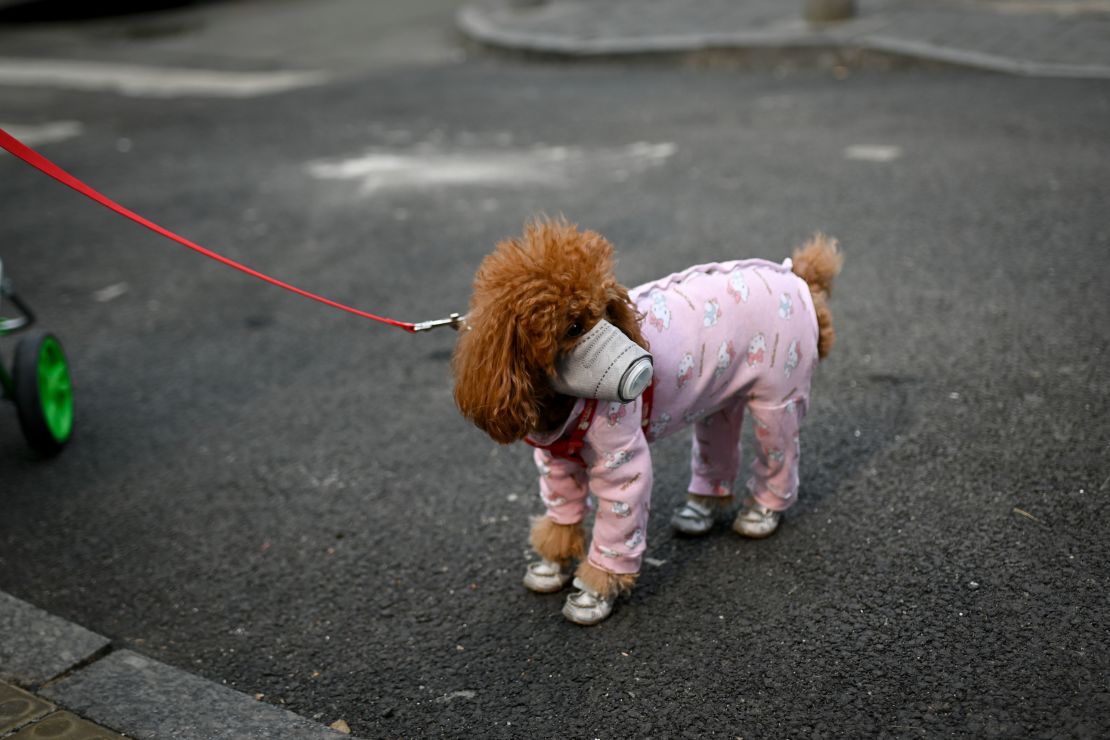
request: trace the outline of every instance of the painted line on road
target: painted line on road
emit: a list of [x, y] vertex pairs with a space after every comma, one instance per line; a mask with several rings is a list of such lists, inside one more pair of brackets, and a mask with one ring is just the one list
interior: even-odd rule
[[676, 152], [674, 143], [637, 142], [623, 146], [595, 149], [577, 147], [540, 145], [518, 151], [502, 150], [445, 151], [423, 145], [407, 152], [377, 150], [347, 158], [312, 161], [305, 166], [309, 174], [319, 179], [350, 180], [359, 183], [361, 194], [369, 194], [385, 189], [482, 185], [525, 184], [537, 186], [563, 186], [571, 183], [584, 172], [620, 181], [663, 164]]
[[129, 96], [158, 98], [195, 97], [247, 98], [283, 92], [325, 83], [330, 75], [317, 71], [241, 72], [143, 66], [72, 60], [59, 60], [20, 58], [0, 58], [0, 85], [25, 86], [43, 86], [73, 90], [111, 92]]
[[902, 153], [901, 147], [892, 145], [860, 145], [847, 146], [844, 151], [844, 158], [851, 160], [885, 163], [893, 161], [901, 157]]
[[39, 146], [75, 138], [83, 134], [84, 126], [80, 122], [64, 120], [37, 124], [16, 124], [0, 122], [0, 128], [6, 131], [29, 146]]

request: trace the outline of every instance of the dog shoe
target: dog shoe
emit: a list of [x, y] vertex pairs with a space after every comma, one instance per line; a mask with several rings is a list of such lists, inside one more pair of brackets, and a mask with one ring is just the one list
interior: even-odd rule
[[749, 500], [740, 511], [733, 524], [733, 530], [739, 534], [749, 538], [759, 539], [767, 537], [774, 533], [779, 525], [781, 517], [781, 513]]
[[562, 612], [565, 618], [574, 623], [587, 626], [596, 624], [604, 620], [611, 614], [615, 600], [615, 596], [606, 598], [593, 593], [580, 579], [574, 578], [573, 586], [579, 590], [569, 595], [563, 608]]
[[671, 522], [672, 527], [681, 534], [696, 536], [705, 534], [710, 530], [714, 522], [713, 513], [711, 508], [695, 501], [687, 500], [675, 513], [672, 517]]
[[552, 593], [562, 590], [570, 580], [570, 574], [563, 571], [559, 564], [549, 560], [543, 560], [528, 564], [523, 581], [524, 586], [531, 591], [539, 593]]

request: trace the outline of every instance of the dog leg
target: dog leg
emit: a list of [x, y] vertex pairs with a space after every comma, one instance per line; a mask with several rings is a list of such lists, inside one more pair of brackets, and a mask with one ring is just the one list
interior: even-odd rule
[[631, 591], [635, 584], [639, 574], [613, 574], [598, 567], [587, 561], [583, 561], [578, 567], [575, 576], [586, 588], [596, 594], [605, 598], [612, 598]]
[[748, 407], [755, 421], [757, 443], [748, 486], [750, 496], [744, 503], [733, 525], [735, 531], [744, 536], [757, 539], [766, 537], [777, 531], [781, 518], [781, 513], [792, 506], [797, 498], [801, 449], [799, 435], [799, 429], [807, 408], [806, 398], [796, 398], [784, 404], [767, 406], [753, 403]]
[[719, 510], [732, 506], [731, 486], [738, 473], [740, 461], [740, 433], [744, 415], [744, 407], [739, 401], [734, 403], [697, 421], [692, 437], [691, 458], [691, 477], [686, 501], [672, 516], [671, 525], [678, 533], [689, 536], [703, 536], [711, 530]]
[[702, 506], [714, 509], [726, 509], [730, 507], [734, 501], [734, 496], [730, 494], [726, 496], [718, 496], [714, 495], [710, 496], [697, 494], [692, 492], [688, 492], [687, 497], [687, 501], [699, 503]]
[[586, 561], [579, 565], [574, 582], [575, 587], [580, 589], [569, 595], [563, 609], [563, 614], [568, 620], [581, 625], [592, 625], [601, 622], [611, 614], [616, 596], [632, 589], [638, 574], [613, 574], [599, 568]]
[[560, 524], [545, 516], [540, 516], [533, 520], [530, 537], [530, 543], [536, 553], [546, 560], [565, 566], [569, 565], [574, 560], [585, 556], [585, 539], [581, 524]]

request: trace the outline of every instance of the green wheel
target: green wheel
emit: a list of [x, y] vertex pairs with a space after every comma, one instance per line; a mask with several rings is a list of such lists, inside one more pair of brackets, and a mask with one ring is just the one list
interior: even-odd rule
[[32, 448], [44, 455], [54, 455], [61, 451], [71, 437], [74, 418], [74, 407], [71, 381], [66, 357], [60, 341], [50, 333], [32, 332], [20, 341], [15, 350], [13, 373], [14, 397], [24, 436]]

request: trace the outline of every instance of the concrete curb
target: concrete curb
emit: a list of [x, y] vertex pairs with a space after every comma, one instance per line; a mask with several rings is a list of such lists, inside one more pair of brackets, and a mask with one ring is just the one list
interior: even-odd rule
[[104, 727], [140, 740], [244, 740], [252, 738], [282, 740], [333, 740], [354, 738], [232, 689], [127, 650], [112, 650], [111, 641], [0, 591], [0, 677]]
[[30, 688], [36, 688], [110, 650], [110, 640], [35, 607], [0, 591], [0, 680], [15, 683]]
[[862, 51], [900, 58], [1024, 76], [1054, 78], [1110, 79], [1110, 65], [1053, 63], [987, 53], [882, 34], [883, 23], [858, 20], [844, 26], [833, 26], [826, 30], [809, 28], [803, 21], [782, 24], [775, 30], [714, 31], [630, 36], [597, 36], [589, 37], [533, 32], [510, 27], [496, 21], [496, 12], [477, 5], [465, 5], [456, 14], [456, 25], [462, 33], [475, 42], [497, 49], [523, 53], [579, 59], [724, 51], [807, 51], [826, 50], [852, 52]]
[[885, 52], [932, 61], [979, 69], [1023, 76], [1054, 78], [1110, 79], [1110, 66], [1045, 63], [946, 47], [927, 43], [874, 35], [866, 38], [866, 48], [871, 51]]
[[466, 36], [488, 46], [529, 53], [576, 57], [593, 57], [690, 52], [714, 49], [755, 47], [760, 48], [815, 46], [828, 45], [819, 36], [768, 31], [745, 31], [687, 34], [679, 33], [625, 38], [600, 36], [586, 39], [562, 35], [527, 32], [508, 28], [496, 22], [485, 9], [475, 6], [464, 6], [456, 14], [457, 25]]

